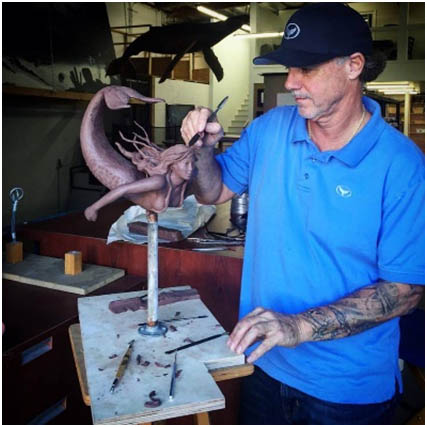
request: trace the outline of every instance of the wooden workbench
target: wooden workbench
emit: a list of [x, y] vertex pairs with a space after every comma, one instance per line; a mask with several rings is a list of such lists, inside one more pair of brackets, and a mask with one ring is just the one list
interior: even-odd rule
[[[115, 242], [109, 245], [106, 244], [109, 228], [131, 204], [125, 201], [121, 201], [103, 208], [100, 212], [96, 223], [86, 221], [82, 213], [75, 213], [46, 221], [17, 227], [17, 238], [24, 242], [24, 248], [30, 248], [42, 255], [62, 258], [64, 253], [73, 250], [82, 251], [83, 262], [87, 263], [124, 269], [128, 274], [146, 277], [147, 271], [147, 246], [123, 242]], [[232, 250], [213, 252], [196, 252], [191, 250], [192, 245], [185, 241], [172, 244], [159, 244], [159, 287], [168, 287], [182, 285], [189, 285], [198, 291], [203, 302], [226, 330], [232, 330], [238, 318], [238, 312], [243, 252], [243, 248], [239, 247]], [[236, 379], [219, 383], [226, 400], [226, 409], [212, 412], [210, 421], [214, 424], [237, 424], [240, 379]], [[229, 225], [229, 205], [217, 206], [217, 214], [208, 225], [210, 231], [224, 232]]]

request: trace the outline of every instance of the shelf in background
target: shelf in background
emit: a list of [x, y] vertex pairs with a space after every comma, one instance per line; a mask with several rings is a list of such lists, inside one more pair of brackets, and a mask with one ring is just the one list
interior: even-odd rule
[[[67, 100], [82, 101], [89, 102], [95, 94], [91, 93], [68, 91], [57, 91], [46, 89], [33, 88], [12, 86], [3, 86], [3, 95], [26, 96], [30, 96], [44, 98], [51, 98]], [[135, 99], [131, 99], [130, 102], [132, 104], [146, 104], [139, 100]]]

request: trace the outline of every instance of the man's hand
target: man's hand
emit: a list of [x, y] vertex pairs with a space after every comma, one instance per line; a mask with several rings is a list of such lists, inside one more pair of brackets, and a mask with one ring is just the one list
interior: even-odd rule
[[224, 134], [222, 126], [217, 122], [206, 122], [212, 112], [208, 109], [203, 107], [198, 107], [194, 110], [190, 111], [182, 121], [181, 130], [181, 135], [187, 145], [191, 139], [196, 134], [200, 134], [200, 139], [195, 143], [196, 147], [214, 147], [217, 142], [221, 139]]
[[241, 355], [251, 344], [258, 340], [262, 340], [261, 344], [250, 355], [247, 359], [248, 364], [253, 362], [275, 346], [294, 347], [300, 343], [300, 331], [298, 326], [296, 317], [292, 315], [284, 315], [273, 311], [258, 307], [239, 321], [231, 334], [227, 343], [231, 350]]
[[258, 307], [239, 321], [231, 334], [227, 343], [231, 350], [241, 354], [258, 339], [263, 341], [250, 355], [247, 360], [250, 364], [275, 346], [294, 347], [304, 342], [314, 342], [342, 338], [354, 335], [376, 326], [388, 320], [407, 314], [417, 306], [424, 293], [424, 286], [382, 281], [366, 286], [343, 298], [325, 306], [315, 307], [296, 315], [285, 315]]

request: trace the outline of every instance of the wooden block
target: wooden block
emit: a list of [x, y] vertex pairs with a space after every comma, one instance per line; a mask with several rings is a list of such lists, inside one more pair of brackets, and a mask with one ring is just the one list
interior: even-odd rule
[[76, 275], [82, 272], [82, 255], [80, 251], [72, 251], [65, 253], [65, 274], [72, 275]]
[[[158, 226], [158, 235], [159, 239], [170, 241], [179, 241], [184, 239], [184, 237], [181, 232], [181, 231], [165, 227]], [[148, 224], [140, 221], [128, 223], [128, 228], [129, 232], [142, 235], [147, 236], [148, 230]]]
[[6, 262], [9, 263], [15, 264], [21, 262], [23, 259], [23, 243], [19, 241], [14, 241], [16, 242], [10, 242], [6, 244]]

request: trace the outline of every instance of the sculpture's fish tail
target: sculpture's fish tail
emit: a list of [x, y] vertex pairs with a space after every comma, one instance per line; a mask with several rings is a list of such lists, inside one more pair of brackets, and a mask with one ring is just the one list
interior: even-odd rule
[[143, 173], [138, 171], [136, 167], [115, 150], [114, 150], [105, 134], [103, 119], [107, 108], [115, 110], [123, 108], [129, 108], [129, 99], [134, 98], [144, 102], [152, 103], [163, 101], [162, 99], [145, 97], [129, 87], [115, 86], [109, 86], [102, 89], [93, 97], [88, 106], [84, 115], [80, 132], [80, 136], [82, 153], [90, 170], [97, 179], [110, 190], [120, 185], [131, 182], [144, 177]]

